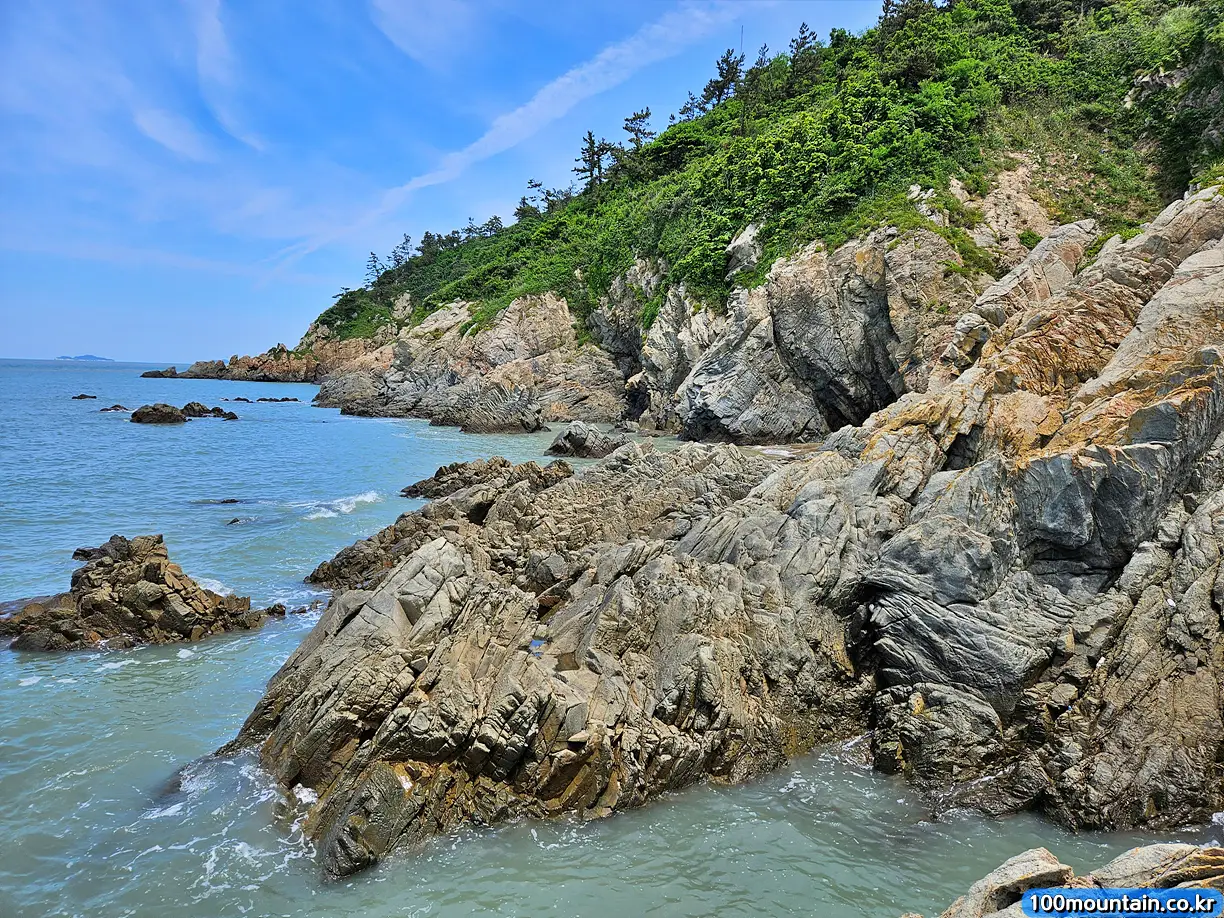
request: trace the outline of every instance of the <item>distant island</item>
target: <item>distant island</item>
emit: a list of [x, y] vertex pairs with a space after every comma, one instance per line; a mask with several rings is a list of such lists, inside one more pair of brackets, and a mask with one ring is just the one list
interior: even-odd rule
[[87, 361], [101, 361], [114, 362], [112, 358], [102, 357], [90, 354], [74, 356], [60, 356], [55, 359], [62, 360]]

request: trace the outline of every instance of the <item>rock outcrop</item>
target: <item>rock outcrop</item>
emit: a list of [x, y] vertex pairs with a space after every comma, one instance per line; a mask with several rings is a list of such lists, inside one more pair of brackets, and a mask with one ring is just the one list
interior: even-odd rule
[[[1074, 890], [1113, 889], [1201, 889], [1224, 890], [1224, 848], [1168, 843], [1133, 848], [1105, 865], [1083, 876], [1075, 876], [1072, 868], [1061, 862], [1046, 848], [1032, 849], [1010, 859], [972, 886], [969, 891], [941, 914], [940, 918], [1009, 918], [1021, 916], [1021, 901], [1024, 893], [1033, 889], [1066, 888], [1070, 895]], [[903, 918], [922, 918], [911, 913]]]
[[74, 400], [88, 400], [97, 399], [97, 396], [82, 393], [71, 397], [73, 401]]
[[0, 620], [0, 636], [14, 637], [13, 650], [56, 651], [96, 647], [115, 649], [150, 643], [161, 644], [195, 640], [233, 630], [250, 630], [260, 627], [270, 615], [285, 615], [285, 607], [278, 605], [265, 610], [252, 610], [249, 598], [219, 595], [200, 586], [170, 560], [161, 535], [127, 538], [116, 534], [99, 548], [79, 548], [72, 556], [86, 563], [72, 574], [70, 592], [24, 604], [14, 615]]
[[150, 424], [172, 424], [185, 423], [188, 419], [185, 413], [175, 406], [164, 403], [157, 403], [142, 406], [133, 412], [130, 420], [135, 423]]
[[185, 418], [208, 418], [213, 417], [228, 420], [237, 420], [239, 415], [218, 407], [209, 408], [202, 403], [193, 401], [185, 405], [182, 410]]
[[[136, 423], [153, 424], [174, 424], [183, 423], [194, 418], [217, 418], [225, 420], [239, 420], [239, 415], [218, 407], [209, 408], [200, 402], [189, 402], [181, 409], [165, 403], [158, 403], [142, 406], [132, 413], [131, 421]], [[126, 410], [121, 405], [103, 411]]]
[[152, 370], [146, 371], [140, 374], [141, 378], [176, 378], [178, 374], [176, 366], [172, 366], [161, 370]]
[[516, 298], [483, 328], [473, 327], [472, 303], [458, 302], [433, 313], [418, 325], [402, 331], [396, 341], [394, 362], [384, 371], [363, 370], [338, 374], [324, 381], [315, 403], [357, 415], [430, 418], [434, 423], [458, 426], [471, 433], [537, 431], [549, 422], [579, 419], [596, 422], [615, 422], [623, 412], [624, 379], [606, 352], [593, 345], [579, 345], [565, 299], [548, 294]]
[[607, 434], [581, 421], [573, 421], [562, 430], [553, 441], [547, 451], [549, 455], [569, 456], [579, 458], [603, 458], [630, 441], [624, 433]]
[[118, 403], [106, 408], [100, 409], [100, 413], [119, 412], [128, 412], [131, 410]]
[[1224, 196], [1214, 187], [1172, 204], [1133, 239], [1111, 241], [1092, 264], [1073, 276], [1059, 269], [1071, 256], [1037, 252], [1047, 283], [1000, 306], [968, 368], [948, 370], [940, 385], [886, 402], [903, 382], [888, 345], [856, 327], [888, 309], [887, 251], [854, 259], [854, 273], [828, 271], [838, 252], [773, 274], [794, 314], [769, 313], [777, 365], [829, 376], [829, 386], [805, 392], [818, 417], [849, 422], [785, 463], [733, 447], [687, 444], [667, 453], [632, 443], [579, 474], [552, 479], [537, 467], [497, 464], [431, 504], [321, 566], [314, 578], [342, 588], [310, 636], [279, 672], [232, 747], [259, 746], [263, 762], [287, 789], [302, 784], [320, 795], [307, 823], [328, 873], [339, 876], [458, 824], [569, 812], [600, 817], [701, 779], [740, 782], [822, 742], [869, 733], [875, 767], [903, 774], [928, 794], [933, 808], [971, 807], [995, 814], [1034, 808], [1071, 827], [1172, 827], [1205, 821], [1224, 808], [1224, 641], [1220, 568], [1224, 551]]

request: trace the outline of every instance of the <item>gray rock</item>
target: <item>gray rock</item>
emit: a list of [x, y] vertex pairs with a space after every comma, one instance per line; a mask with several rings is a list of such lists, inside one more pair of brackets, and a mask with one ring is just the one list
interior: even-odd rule
[[[457, 825], [560, 814], [603, 816], [700, 780], [745, 781], [820, 743], [872, 732], [872, 763], [929, 791], [935, 810], [966, 806], [997, 815], [1030, 808], [1075, 828], [1181, 827], [1224, 810], [1218, 755], [1224, 730], [1224, 586], [1224, 367], [1222, 341], [1224, 197], [1211, 188], [1175, 204], [1047, 297], [1014, 305], [968, 368], [943, 384], [878, 405], [905, 385], [890, 351], [887, 253], [861, 245], [775, 267], [765, 288], [738, 292], [720, 337], [701, 353], [678, 390], [676, 414], [708, 435], [750, 440], [780, 423], [819, 440], [775, 462], [761, 451], [685, 443], [669, 453], [632, 442], [574, 476], [499, 463], [439, 476], [435, 501], [320, 567], [315, 579], [341, 587], [315, 629], [279, 672], [230, 749], [258, 746], [265, 765], [287, 789], [301, 783], [321, 794], [308, 822], [327, 871], [340, 875]], [[1014, 864], [977, 890], [955, 915], [1012, 909], [1018, 889], [1064, 868], [1045, 856]], [[1179, 877], [1205, 877], [1211, 866], [1195, 859]], [[825, 420], [862, 418], [826, 435]]]
[[573, 421], [562, 431], [557, 436], [547, 450], [550, 455], [569, 456], [580, 458], [603, 458], [630, 441], [622, 434], [608, 435], [581, 421]]

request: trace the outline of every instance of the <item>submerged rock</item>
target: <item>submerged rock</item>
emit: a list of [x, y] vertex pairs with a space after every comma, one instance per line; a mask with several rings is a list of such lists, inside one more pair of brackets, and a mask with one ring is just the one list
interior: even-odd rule
[[[1020, 915], [1019, 905], [1026, 891], [1045, 888], [1067, 888], [1070, 895], [1077, 889], [1224, 889], [1224, 848], [1168, 843], [1133, 848], [1102, 867], [1082, 876], [1075, 876], [1073, 870], [1045, 848], [1032, 849], [1013, 857], [972, 886], [968, 892], [941, 914], [940, 918], [987, 918]], [[905, 918], [922, 918], [912, 914]]]
[[[927, 793], [935, 810], [964, 806], [995, 814], [1033, 808], [1073, 828], [1175, 827], [1205, 821], [1224, 808], [1219, 766], [1224, 725], [1224, 592], [1219, 588], [1224, 526], [1224, 196], [1212, 188], [1172, 204], [1135, 238], [1115, 243], [1071, 278], [1046, 265], [1050, 282], [998, 308], [1002, 317], [963, 370], [953, 367], [938, 387], [879, 406], [894, 382], [887, 344], [856, 330], [837, 357], [799, 318], [812, 312], [811, 284], [790, 277], [796, 312], [776, 334], [759, 335], [759, 353], [792, 368], [802, 359], [832, 377], [835, 355], [849, 376], [800, 404], [858, 419], [783, 460], [731, 446], [684, 444], [671, 453], [631, 443], [581, 473], [550, 480], [538, 466], [496, 462], [436, 476], [434, 502], [322, 564], [311, 578], [340, 588], [315, 629], [285, 664], [229, 749], [258, 746], [264, 764], [287, 789], [301, 784], [320, 795], [307, 823], [327, 872], [340, 876], [456, 825], [562, 813], [603, 816], [699, 780], [744, 781], [819, 743], [869, 733], [873, 766], [903, 775]], [[875, 296], [834, 289], [842, 325], [883, 307]], [[748, 431], [751, 403], [732, 393], [702, 401]], [[867, 252], [858, 267], [863, 291], [887, 289]], [[741, 341], [773, 320], [745, 306]], [[820, 278], [826, 259], [802, 269]]]
[[74, 400], [87, 400], [96, 399], [97, 396], [82, 393], [71, 397], [73, 401]]
[[54, 651], [95, 647], [122, 648], [149, 643], [161, 644], [197, 640], [207, 635], [258, 628], [271, 615], [285, 615], [284, 606], [252, 611], [249, 598], [220, 595], [200, 586], [169, 560], [161, 535], [138, 537], [130, 540], [116, 534], [99, 548], [79, 548], [72, 557], [87, 562], [73, 573], [70, 592], [25, 604], [13, 616], [0, 620], [0, 636], [14, 636], [13, 650]]
[[131, 418], [131, 422], [147, 424], [172, 424], [185, 423], [188, 419], [187, 415], [179, 408], [165, 403], [154, 403], [156, 404], [142, 406], [134, 411]]
[[106, 408], [100, 409], [100, 412], [104, 413], [111, 412], [128, 412], [131, 410], [120, 404], [116, 404]]
[[551, 455], [570, 456], [581, 458], [603, 458], [630, 441], [624, 433], [607, 434], [581, 421], [572, 421], [554, 440], [546, 452]]

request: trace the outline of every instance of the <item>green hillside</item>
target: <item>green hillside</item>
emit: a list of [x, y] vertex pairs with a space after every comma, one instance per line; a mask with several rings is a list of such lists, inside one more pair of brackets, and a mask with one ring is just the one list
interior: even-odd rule
[[[366, 336], [390, 319], [392, 302], [410, 292], [416, 319], [456, 298], [480, 302], [473, 324], [486, 321], [517, 295], [557, 290], [581, 320], [637, 254], [662, 257], [670, 284], [681, 283], [711, 309], [725, 301], [725, 245], [749, 222], [761, 223], [767, 263], [817, 238], [834, 245], [877, 223], [905, 226], [920, 219], [905, 196], [911, 184], [945, 190], [952, 175], [982, 193], [1013, 151], [1034, 151], [1058, 164], [1067, 181], [1049, 194], [1063, 219], [1095, 216], [1110, 233], [1128, 228], [1196, 180], [1221, 173], [1224, 126], [1224, 0], [954, 0], [888, 0], [878, 26], [857, 36], [836, 29], [822, 42], [805, 27], [783, 54], [762, 49], [752, 64], [730, 51], [717, 62], [716, 74], [666, 129], [652, 137], [645, 112], [626, 118], [627, 141], [613, 144], [587, 134], [579, 158], [579, 188], [549, 190], [533, 183], [510, 225], [494, 220], [398, 246], [386, 265], [373, 255], [366, 286], [343, 293], [319, 319], [344, 337]], [[976, 215], [941, 191], [952, 225], [941, 230], [971, 267], [992, 268], [990, 254], [976, 247], [966, 232]], [[642, 303], [642, 322], [649, 326], [658, 303]]]

